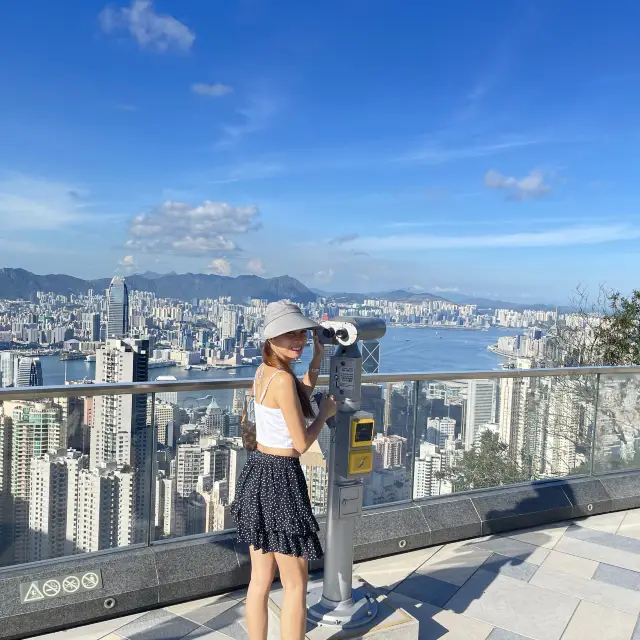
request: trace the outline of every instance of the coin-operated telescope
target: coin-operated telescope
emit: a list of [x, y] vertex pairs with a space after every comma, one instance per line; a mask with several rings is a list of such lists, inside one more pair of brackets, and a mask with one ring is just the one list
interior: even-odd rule
[[377, 614], [377, 601], [353, 582], [353, 561], [355, 521], [362, 513], [364, 490], [363, 481], [373, 470], [374, 450], [373, 446], [374, 430], [374, 415], [360, 410], [361, 394], [362, 357], [357, 342], [382, 338], [386, 332], [385, 322], [379, 318], [359, 317], [338, 317], [322, 323], [322, 328], [317, 332], [323, 344], [336, 344], [336, 349], [330, 363], [329, 393], [335, 397], [338, 406], [337, 415], [326, 424], [332, 429], [329, 456], [326, 553], [324, 565], [324, 578], [322, 588], [310, 591], [308, 618], [314, 623], [339, 629], [357, 628], [370, 622]]

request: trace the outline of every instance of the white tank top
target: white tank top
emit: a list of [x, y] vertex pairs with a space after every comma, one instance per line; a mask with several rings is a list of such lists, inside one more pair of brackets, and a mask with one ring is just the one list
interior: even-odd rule
[[267, 407], [262, 404], [266, 395], [269, 385], [275, 376], [282, 372], [277, 370], [267, 382], [261, 394], [260, 402], [254, 402], [255, 419], [256, 429], [256, 442], [266, 447], [284, 449], [295, 449], [294, 445], [282, 413], [281, 409]]

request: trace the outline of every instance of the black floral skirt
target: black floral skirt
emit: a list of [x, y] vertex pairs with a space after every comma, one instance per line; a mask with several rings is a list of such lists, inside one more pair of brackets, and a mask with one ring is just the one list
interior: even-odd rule
[[231, 506], [231, 512], [236, 522], [238, 539], [265, 553], [272, 552], [315, 560], [322, 557], [323, 551], [317, 534], [319, 527], [311, 508], [306, 481], [298, 458], [265, 454], [258, 450], [250, 454], [238, 480], [235, 499]]

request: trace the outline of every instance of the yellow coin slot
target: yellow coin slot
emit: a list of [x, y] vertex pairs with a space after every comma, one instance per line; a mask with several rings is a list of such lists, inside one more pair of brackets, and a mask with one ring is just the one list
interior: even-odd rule
[[364, 419], [353, 419], [351, 422], [351, 448], [371, 447], [374, 434], [374, 422], [369, 418]]

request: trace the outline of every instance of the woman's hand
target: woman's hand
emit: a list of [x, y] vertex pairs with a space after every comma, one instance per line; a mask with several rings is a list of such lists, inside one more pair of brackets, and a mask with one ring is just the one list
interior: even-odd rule
[[318, 333], [314, 331], [313, 333], [314, 339], [314, 347], [312, 359], [314, 361], [319, 365], [320, 361], [322, 360], [323, 350], [323, 346], [320, 341]]
[[333, 395], [328, 396], [324, 395], [322, 399], [319, 408], [319, 412], [322, 417], [325, 421], [335, 415], [337, 411], [337, 405], [335, 399]]

